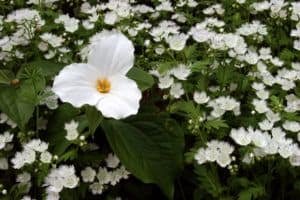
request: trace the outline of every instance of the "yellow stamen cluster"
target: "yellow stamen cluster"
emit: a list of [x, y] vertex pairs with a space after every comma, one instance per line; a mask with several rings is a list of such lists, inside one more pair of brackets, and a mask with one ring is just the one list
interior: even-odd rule
[[111, 87], [111, 83], [106, 79], [100, 79], [98, 80], [97, 81], [97, 90], [101, 93], [108, 93], [110, 91]]

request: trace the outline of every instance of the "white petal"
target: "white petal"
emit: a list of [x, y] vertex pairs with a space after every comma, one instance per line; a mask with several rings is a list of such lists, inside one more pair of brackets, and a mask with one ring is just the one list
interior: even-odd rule
[[98, 92], [96, 87], [97, 81], [99, 77], [99, 73], [96, 68], [88, 64], [72, 64], [67, 66], [55, 77], [52, 90], [64, 102], [70, 103], [75, 107], [80, 107], [85, 104], [92, 105], [96, 105], [98, 102], [104, 95]]
[[111, 91], [105, 95], [105, 97], [99, 101], [99, 102], [96, 106], [102, 113], [106, 117], [111, 117], [117, 119], [125, 118], [131, 115], [137, 114], [139, 107], [139, 102], [142, 96], [141, 92], [138, 88], [136, 83], [132, 80], [124, 76], [116, 76], [108, 78], [111, 82]]
[[133, 65], [134, 59], [134, 48], [132, 43], [126, 36], [121, 33], [116, 32], [109, 35], [105, 35], [98, 40], [93, 44], [91, 46], [91, 50], [88, 56], [88, 63], [98, 68], [104, 76], [109, 76], [118, 74], [125, 75]]

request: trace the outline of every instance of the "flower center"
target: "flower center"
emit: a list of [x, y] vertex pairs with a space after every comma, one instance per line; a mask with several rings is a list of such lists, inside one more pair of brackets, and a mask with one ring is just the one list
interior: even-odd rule
[[111, 88], [111, 84], [108, 80], [104, 78], [105, 79], [101, 79], [97, 80], [97, 90], [101, 93], [107, 93], [109, 92]]

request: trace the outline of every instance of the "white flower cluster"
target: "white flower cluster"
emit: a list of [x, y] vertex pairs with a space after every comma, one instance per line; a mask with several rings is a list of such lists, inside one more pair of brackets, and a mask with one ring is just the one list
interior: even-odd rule
[[186, 80], [191, 73], [191, 70], [189, 66], [184, 64], [179, 64], [179, 65], [175, 67], [168, 71], [161, 74], [156, 70], [151, 70], [150, 73], [158, 78], [159, 82], [158, 86], [159, 86], [160, 89], [165, 89], [170, 88], [170, 95], [175, 98], [177, 99], [179, 98], [185, 93], [181, 82], [175, 82], [173, 77], [175, 77], [178, 81], [182, 81]]
[[76, 31], [79, 27], [79, 20], [71, 17], [68, 15], [60, 15], [54, 22], [58, 24], [63, 24], [66, 31], [72, 33]]
[[267, 29], [265, 25], [261, 24], [261, 22], [259, 21], [253, 21], [252, 23], [248, 23], [244, 24], [239, 28], [237, 29], [237, 33], [244, 36], [256, 35], [257, 36], [262, 35], [267, 35]]
[[210, 114], [212, 118], [218, 118], [222, 116], [225, 112], [229, 111], [233, 111], [235, 115], [240, 115], [240, 103], [233, 98], [228, 96], [224, 97], [225, 96], [221, 96], [216, 99], [210, 100], [207, 106], [213, 108], [212, 112]]
[[48, 176], [46, 177], [44, 186], [47, 186], [47, 195], [46, 199], [49, 200], [58, 200], [59, 198], [59, 191], [60, 193], [63, 188], [70, 188], [70, 189], [74, 188], [78, 185], [79, 181], [79, 179], [76, 175], [74, 166], [73, 166], [62, 165], [57, 168], [52, 169]]
[[15, 32], [11, 35], [0, 38], [0, 60], [10, 61], [13, 57], [16, 57], [20, 59], [23, 58], [24, 54], [18, 50], [17, 51], [16, 50], [14, 55], [13, 55], [9, 52], [12, 51], [14, 47], [19, 46], [24, 46], [29, 44], [31, 39], [34, 37], [36, 30], [42, 27], [45, 23], [45, 22], [41, 17], [38, 11], [31, 9], [26, 8], [22, 9], [16, 10], [8, 15], [7, 16], [4, 20], [7, 23], [14, 23], [16, 24], [16, 28]]
[[[267, 132], [263, 132], [258, 129], [255, 130], [251, 127], [246, 129], [242, 127], [238, 129], [232, 129], [230, 135], [233, 140], [238, 144], [242, 146], [246, 146], [252, 143], [255, 147], [252, 154], [257, 157], [263, 157], [269, 155], [273, 155], [278, 153], [281, 157], [286, 158], [290, 158], [291, 164], [298, 166], [300, 165], [300, 149], [296, 143], [290, 138], [286, 138], [286, 134], [280, 127], [272, 128], [271, 135]], [[247, 155], [243, 162], [251, 162], [251, 156]]]
[[[106, 161], [107, 168], [105, 167], [99, 167], [97, 174], [94, 169], [90, 167], [86, 167], [85, 169], [81, 171], [81, 175], [83, 180], [83, 182], [90, 183], [91, 183], [89, 187], [93, 194], [102, 194], [103, 190], [109, 185], [115, 186], [121, 179], [127, 179], [129, 175], [129, 172], [124, 168], [126, 167], [122, 166], [118, 167], [120, 163], [120, 162], [116, 155], [110, 154], [109, 154], [105, 161]], [[94, 182], [96, 176], [97, 179], [98, 180]]]
[[223, 141], [211, 140], [213, 141], [208, 142], [206, 148], [199, 148], [196, 153], [194, 157], [198, 164], [203, 164], [207, 162], [215, 162], [222, 167], [225, 167], [229, 165], [233, 159], [231, 156], [235, 148], [228, 143]]
[[204, 9], [202, 12], [207, 15], [212, 15], [216, 14], [219, 15], [223, 15], [225, 11], [221, 4], [215, 4], [213, 5], [212, 5]]
[[35, 162], [37, 154], [41, 155], [40, 156], [40, 161], [43, 163], [50, 163], [52, 159], [52, 155], [51, 153], [47, 151], [48, 147], [48, 144], [44, 142], [39, 139], [34, 139], [23, 145], [23, 151], [19, 152], [16, 153], [14, 159], [13, 157], [11, 161], [13, 164], [13, 168], [18, 169], [22, 168], [23, 166], [27, 164], [31, 164]]

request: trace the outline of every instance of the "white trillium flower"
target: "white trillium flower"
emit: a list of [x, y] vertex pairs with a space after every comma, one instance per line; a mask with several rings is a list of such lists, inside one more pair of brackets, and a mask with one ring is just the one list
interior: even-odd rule
[[80, 107], [87, 104], [95, 107], [102, 112], [103, 116], [118, 119], [124, 118], [137, 113], [139, 106], [139, 102], [141, 98], [141, 92], [138, 88], [137, 84], [132, 80], [126, 77], [127, 72], [132, 68], [134, 60], [134, 47], [131, 41], [121, 33], [113, 32], [110, 34], [106, 34], [94, 43], [91, 46], [91, 50], [88, 56], [88, 63], [77, 63], [66, 66], [55, 78], [53, 86], [53, 90], [60, 98], [64, 102], [70, 103], [75, 107]]

